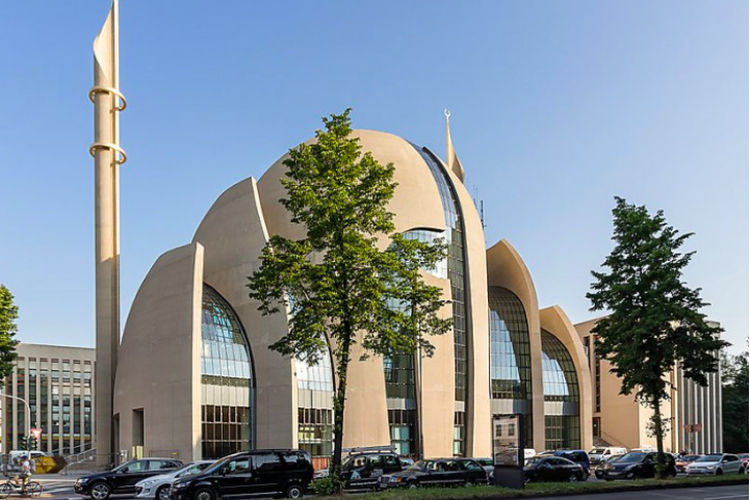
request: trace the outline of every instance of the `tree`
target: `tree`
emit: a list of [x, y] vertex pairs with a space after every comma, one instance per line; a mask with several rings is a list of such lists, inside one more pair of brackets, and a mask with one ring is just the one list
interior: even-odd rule
[[748, 394], [750, 389], [748, 381], [748, 351], [735, 356], [726, 354], [722, 355], [722, 421], [724, 449], [731, 451], [743, 451], [748, 449], [748, 409], [749, 405]]
[[18, 342], [15, 338], [17, 331], [17, 326], [15, 322], [18, 317], [18, 307], [14, 304], [12, 295], [8, 288], [0, 283], [0, 381], [12, 373], [16, 356], [16, 346]]
[[[438, 318], [438, 312], [444, 303], [441, 288], [425, 285], [419, 270], [433, 268], [447, 253], [443, 240], [432, 244], [409, 239], [394, 232], [393, 214], [386, 209], [396, 187], [393, 180], [394, 165], [380, 165], [368, 151], [363, 153], [358, 139], [351, 137], [350, 108], [342, 114], [324, 118], [325, 131], [317, 130], [314, 144], [303, 144], [289, 151], [286, 176], [281, 181], [288, 195], [280, 201], [290, 214], [292, 222], [306, 227], [306, 238], [292, 241], [279, 235], [272, 236], [263, 251], [259, 268], [249, 280], [250, 297], [260, 302], [259, 310], [265, 315], [277, 313], [285, 306], [291, 310], [288, 333], [270, 347], [283, 355], [294, 356], [314, 364], [331, 349], [337, 384], [334, 396], [334, 445], [330, 476], [337, 481], [340, 476], [348, 368], [354, 343], [359, 342], [365, 353], [388, 356], [420, 350], [429, 357], [434, 349], [426, 336], [443, 334], [451, 328], [451, 320]], [[386, 250], [379, 249], [378, 241], [386, 236], [391, 242]]]
[[615, 247], [602, 264], [609, 272], [592, 271], [595, 280], [586, 296], [592, 301], [592, 312], [607, 309], [612, 313], [596, 323], [592, 331], [596, 336], [596, 353], [613, 364], [610, 371], [622, 379], [620, 393], [624, 395], [635, 393], [636, 401], [651, 408], [655, 413], [648, 427], [656, 436], [660, 477], [665, 469], [663, 449], [664, 428], [660, 405], [669, 399], [670, 384], [667, 374], [678, 365], [686, 377], [703, 386], [707, 385], [706, 374], [718, 370], [718, 351], [728, 343], [718, 339], [722, 329], [709, 324], [700, 310], [708, 305], [700, 296], [700, 289], [691, 289], [682, 280], [683, 271], [696, 252], [680, 253], [680, 249], [692, 233], [680, 235], [677, 230], [667, 224], [662, 210], [651, 216], [645, 207], [628, 204], [624, 199], [616, 197], [616, 205], [613, 210]]

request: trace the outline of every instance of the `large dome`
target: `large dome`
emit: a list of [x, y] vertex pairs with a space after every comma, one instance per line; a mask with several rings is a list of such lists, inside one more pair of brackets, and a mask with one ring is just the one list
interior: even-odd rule
[[[395, 135], [382, 132], [366, 130], [354, 130], [353, 135], [359, 138], [363, 151], [372, 153], [373, 157], [382, 164], [393, 163], [395, 167], [394, 180], [398, 184], [393, 197], [389, 204], [389, 210], [395, 214], [394, 222], [397, 231], [401, 232], [416, 228], [425, 228], [445, 230], [445, 221], [441, 199], [437, 184], [417, 146]], [[264, 217], [269, 234], [279, 234], [285, 237], [298, 239], [304, 237], [303, 227], [290, 223], [289, 215], [278, 200], [287, 194], [279, 181], [287, 169], [283, 162], [289, 155], [284, 155], [271, 166], [259, 181], [258, 188]], [[474, 210], [473, 206], [468, 207], [464, 206], [463, 210]], [[454, 176], [454, 184], [462, 184]]]

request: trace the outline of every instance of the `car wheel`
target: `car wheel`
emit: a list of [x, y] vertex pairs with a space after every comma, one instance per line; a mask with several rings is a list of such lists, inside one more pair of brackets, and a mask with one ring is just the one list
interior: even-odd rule
[[158, 488], [155, 494], [155, 499], [158, 500], [169, 500], [170, 498], [169, 486], [165, 485]]
[[571, 473], [568, 478], [568, 482], [572, 483], [577, 482], [578, 482], [579, 479], [577, 474], [573, 473]]
[[286, 490], [286, 498], [299, 499], [303, 497], [304, 493], [304, 489], [299, 485], [289, 485]]
[[408, 489], [417, 489], [419, 485], [418, 484], [416, 481], [412, 481], [408, 483]]
[[213, 491], [207, 488], [201, 488], [194, 493], [193, 500], [214, 500], [215, 496]]
[[111, 491], [111, 487], [106, 483], [102, 482], [98, 482], [91, 485], [90, 495], [92, 499], [97, 500], [105, 500], [110, 497]]
[[719, 469], [716, 470], [716, 474], [717, 476], [719, 475], [723, 475], [723, 470], [719, 468]]

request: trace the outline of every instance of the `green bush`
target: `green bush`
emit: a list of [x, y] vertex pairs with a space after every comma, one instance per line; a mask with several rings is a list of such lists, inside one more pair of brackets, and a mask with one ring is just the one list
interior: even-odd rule
[[333, 495], [339, 493], [343, 487], [341, 480], [333, 476], [329, 475], [312, 481], [310, 485], [311, 488], [316, 495], [323, 496]]

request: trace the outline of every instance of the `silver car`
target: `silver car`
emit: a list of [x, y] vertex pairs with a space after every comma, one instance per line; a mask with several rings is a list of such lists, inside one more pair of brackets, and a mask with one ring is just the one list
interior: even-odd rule
[[686, 471], [688, 476], [695, 475], [711, 475], [734, 474], [739, 474], [743, 472], [743, 466], [742, 462], [738, 456], [733, 454], [724, 454], [719, 453], [715, 454], [707, 454], [697, 459], [688, 465]]
[[177, 479], [200, 473], [215, 461], [196, 461], [180, 469], [144, 479], [136, 483], [136, 498], [145, 498], [159, 500], [170, 500], [170, 488], [173, 482]]

